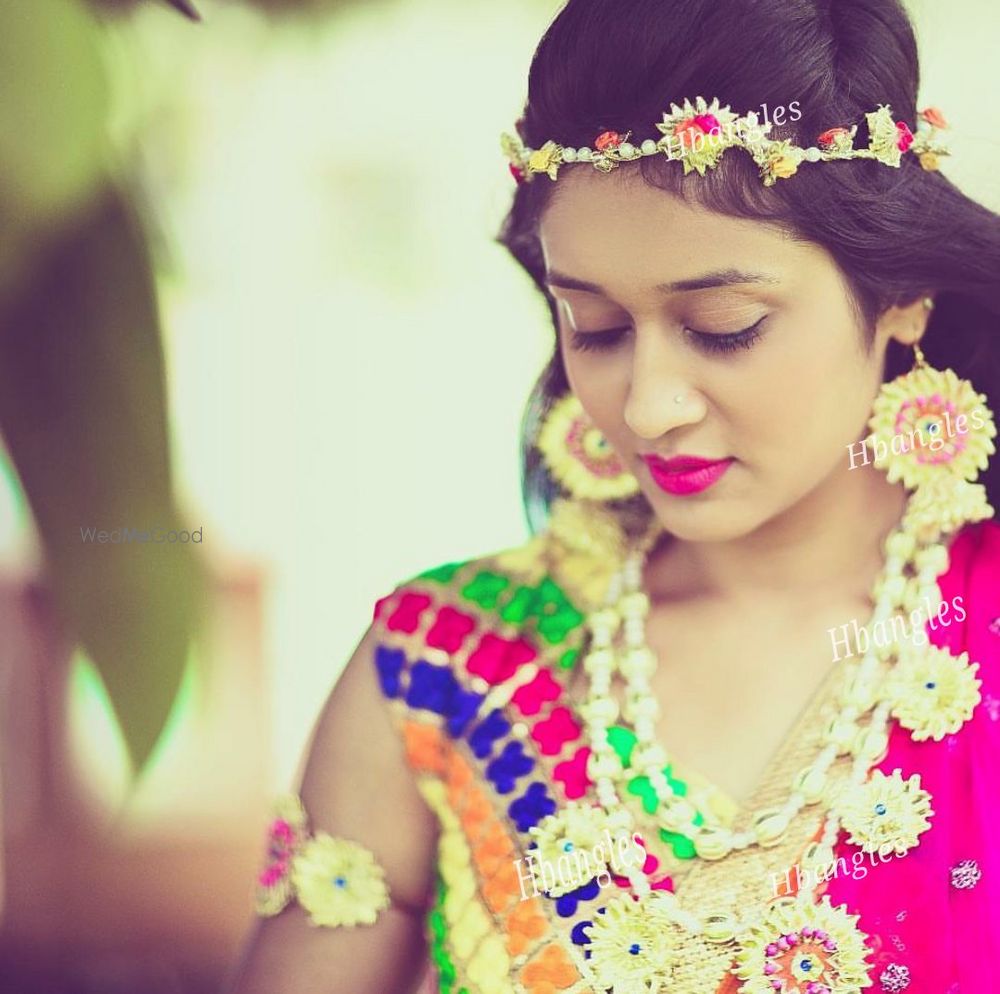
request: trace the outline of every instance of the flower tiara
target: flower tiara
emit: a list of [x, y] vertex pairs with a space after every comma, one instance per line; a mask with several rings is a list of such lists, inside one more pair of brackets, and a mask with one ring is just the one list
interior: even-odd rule
[[765, 187], [795, 174], [803, 161], [810, 163], [869, 158], [898, 169], [904, 154], [915, 154], [924, 170], [938, 170], [940, 156], [951, 154], [946, 146], [939, 142], [938, 133], [949, 126], [940, 110], [931, 107], [919, 112], [916, 135], [905, 122], [895, 122], [889, 105], [880, 105], [876, 111], [866, 114], [869, 136], [868, 147], [854, 148], [854, 140], [859, 126], [830, 128], [817, 136], [815, 145], [803, 149], [788, 140], [773, 140], [767, 137], [773, 126], [769, 121], [761, 124], [755, 112], [739, 117], [727, 106], [721, 107], [717, 98], [710, 103], [698, 96], [693, 103], [686, 98], [682, 107], [674, 103], [655, 127], [662, 133], [659, 139], [649, 138], [637, 144], [628, 140], [632, 132], [603, 131], [595, 140], [592, 147], [570, 148], [549, 140], [537, 149], [527, 148], [519, 137], [503, 132], [500, 145], [510, 164], [510, 169], [518, 183], [529, 181], [542, 172], [555, 181], [563, 164], [587, 162], [607, 173], [623, 163], [658, 154], [682, 161], [685, 175], [695, 170], [703, 177], [706, 169], [715, 169], [727, 148], [739, 147], [749, 152], [758, 166]]

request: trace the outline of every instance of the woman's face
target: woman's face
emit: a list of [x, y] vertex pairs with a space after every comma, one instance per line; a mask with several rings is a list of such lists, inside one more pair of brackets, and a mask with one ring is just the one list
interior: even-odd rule
[[563, 178], [539, 224], [550, 290], [558, 302], [560, 340], [570, 384], [588, 414], [635, 476], [667, 532], [691, 541], [721, 541], [747, 535], [849, 470], [848, 446], [866, 434], [872, 401], [879, 387], [888, 337], [915, 339], [919, 317], [914, 307], [887, 311], [869, 351], [842, 274], [824, 248], [792, 238], [768, 224], [716, 214], [620, 173], [608, 175], [581, 169]]

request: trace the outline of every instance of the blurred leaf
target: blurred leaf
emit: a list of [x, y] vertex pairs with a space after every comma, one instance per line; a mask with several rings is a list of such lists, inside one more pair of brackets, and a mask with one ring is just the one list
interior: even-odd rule
[[76, 636], [99, 671], [113, 703], [135, 768], [141, 770], [159, 737], [179, 687], [189, 643], [197, 626], [203, 585], [200, 565], [190, 545], [84, 543], [80, 528], [175, 528], [179, 520], [172, 499], [166, 416], [165, 373], [151, 267], [143, 235], [123, 196], [109, 185], [59, 241], [45, 248], [26, 282], [0, 307], [0, 424], [39, 529], [57, 602], [71, 636]]
[[5, 219], [33, 229], [43, 219], [62, 216], [71, 206], [87, 199], [104, 167], [104, 122], [109, 106], [108, 82], [99, 55], [97, 25], [77, 0], [34, 0], [0, 3], [0, 201]]

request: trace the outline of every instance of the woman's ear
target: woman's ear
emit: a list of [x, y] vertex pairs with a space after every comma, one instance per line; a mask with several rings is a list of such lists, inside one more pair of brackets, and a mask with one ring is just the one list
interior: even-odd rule
[[876, 324], [876, 335], [886, 342], [891, 338], [908, 347], [920, 341], [925, 333], [934, 304], [932, 297], [924, 296], [906, 305], [895, 305], [887, 309], [879, 318]]

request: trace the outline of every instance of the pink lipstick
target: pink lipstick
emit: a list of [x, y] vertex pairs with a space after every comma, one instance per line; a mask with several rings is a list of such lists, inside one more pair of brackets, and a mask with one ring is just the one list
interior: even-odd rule
[[647, 455], [642, 457], [648, 468], [653, 481], [662, 489], [670, 494], [682, 496], [691, 495], [705, 491], [720, 479], [732, 463], [734, 459], [711, 460], [693, 456], [682, 455], [666, 460], [654, 455]]

